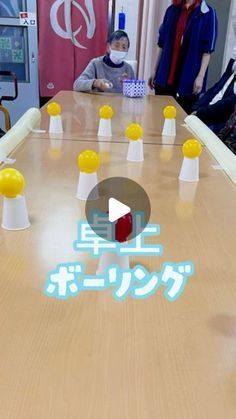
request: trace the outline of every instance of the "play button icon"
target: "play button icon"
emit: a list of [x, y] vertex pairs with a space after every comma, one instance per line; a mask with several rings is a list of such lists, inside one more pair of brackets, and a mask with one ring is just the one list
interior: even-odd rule
[[[149, 221], [151, 208], [149, 199], [145, 190], [137, 183], [130, 179], [122, 177], [113, 177], [102, 181], [91, 191], [86, 202], [85, 210], [87, 221], [93, 231], [99, 236], [109, 241], [126, 241], [132, 239], [141, 233]], [[137, 223], [136, 220], [139, 215], [141, 222]], [[106, 229], [102, 224], [102, 218], [106, 224]], [[112, 232], [112, 235], [107, 235], [106, 231]]]
[[120, 218], [130, 213], [131, 211], [130, 207], [129, 207], [121, 202], [114, 198], [109, 198], [109, 220], [110, 222], [114, 222], [118, 220]]

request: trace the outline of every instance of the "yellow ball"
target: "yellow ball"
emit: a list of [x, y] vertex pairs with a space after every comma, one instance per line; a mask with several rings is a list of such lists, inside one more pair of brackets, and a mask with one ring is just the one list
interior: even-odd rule
[[194, 158], [199, 157], [202, 151], [202, 147], [199, 141], [195, 139], [189, 139], [183, 144], [182, 149], [182, 150], [184, 157], [190, 158]]
[[99, 110], [99, 112], [100, 118], [107, 119], [111, 119], [113, 116], [113, 112], [114, 114], [112, 107], [108, 105], [106, 105], [102, 106]]
[[166, 106], [163, 111], [164, 117], [167, 119], [172, 119], [176, 118], [176, 116], [177, 112], [175, 107], [171, 105], [167, 106]]
[[100, 158], [98, 154], [92, 150], [84, 150], [78, 157], [78, 165], [81, 172], [90, 173], [96, 172], [98, 169], [100, 165]]
[[7, 168], [0, 171], [0, 192], [4, 197], [9, 198], [14, 198], [18, 195], [22, 193], [24, 189], [25, 183], [23, 175], [17, 170], [12, 168]]
[[142, 128], [139, 124], [135, 123], [131, 123], [126, 129], [126, 137], [130, 140], [136, 141], [142, 138], [143, 132]]
[[47, 111], [50, 116], [57, 116], [61, 114], [61, 106], [56, 102], [52, 102], [47, 105]]

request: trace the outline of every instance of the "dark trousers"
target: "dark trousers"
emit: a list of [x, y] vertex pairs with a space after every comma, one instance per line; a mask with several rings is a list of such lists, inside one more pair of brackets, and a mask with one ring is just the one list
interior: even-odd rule
[[192, 112], [192, 108], [194, 104], [198, 99], [200, 95], [194, 95], [194, 94], [186, 96], [179, 96], [176, 92], [176, 91], [175, 87], [171, 86], [162, 87], [158, 86], [155, 86], [155, 94], [158, 95], [166, 95], [174, 97], [176, 100], [185, 111], [188, 115]]

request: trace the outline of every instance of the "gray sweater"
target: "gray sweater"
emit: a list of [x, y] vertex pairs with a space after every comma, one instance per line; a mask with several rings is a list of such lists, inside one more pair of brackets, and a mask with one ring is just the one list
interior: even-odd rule
[[125, 61], [121, 67], [111, 67], [103, 61], [103, 56], [91, 60], [90, 62], [83, 72], [75, 81], [73, 85], [73, 90], [80, 91], [89, 91], [93, 90], [97, 91], [97, 89], [92, 89], [92, 86], [95, 79], [104, 79], [108, 80], [113, 84], [113, 88], [108, 90], [109, 92], [122, 93], [122, 79], [125, 74], [125, 78], [131, 79], [135, 78], [133, 70], [131, 66]]

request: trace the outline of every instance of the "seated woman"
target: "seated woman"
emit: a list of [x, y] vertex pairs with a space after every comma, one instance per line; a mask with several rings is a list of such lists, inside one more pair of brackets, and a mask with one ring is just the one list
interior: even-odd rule
[[235, 155], [236, 153], [236, 107], [235, 105], [235, 110], [230, 117], [225, 126], [218, 134], [218, 136], [230, 150], [234, 152]]
[[135, 79], [132, 67], [128, 63], [124, 61], [127, 55], [130, 44], [128, 36], [125, 31], [117, 30], [110, 35], [107, 45], [107, 55], [92, 59], [81, 75], [74, 81], [73, 89], [77, 91], [106, 91], [120, 93], [122, 92], [122, 81], [125, 79]]
[[226, 70], [219, 81], [202, 96], [195, 104], [192, 109], [193, 113], [198, 117], [216, 133], [218, 133], [225, 124], [228, 119], [234, 110], [234, 108], [236, 101], [236, 59], [230, 59]]

